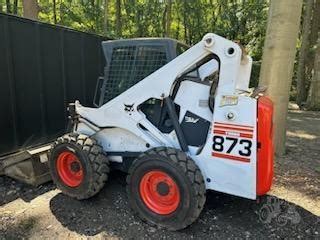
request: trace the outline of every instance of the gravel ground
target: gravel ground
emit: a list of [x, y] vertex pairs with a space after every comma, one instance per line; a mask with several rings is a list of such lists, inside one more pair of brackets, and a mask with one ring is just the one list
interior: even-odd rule
[[[17, 182], [6, 177], [0, 177], [0, 239], [17, 239], [21, 238], [40, 239], [86, 239], [90, 238], [99, 239], [203, 239], [246, 238], [250, 239], [279, 238], [297, 238], [320, 239], [320, 113], [310, 112], [291, 111], [289, 115], [289, 123], [287, 147], [288, 152], [285, 157], [277, 158], [275, 183], [270, 194], [258, 202], [214, 192], [208, 192], [205, 207], [199, 219], [187, 229], [175, 232], [171, 232], [151, 227], [133, 216], [128, 205], [125, 190], [125, 175], [118, 172], [113, 172], [106, 186], [97, 196], [85, 201], [77, 201], [65, 196], [50, 183], [35, 188]], [[270, 209], [269, 219], [261, 217], [261, 212], [266, 208]]]

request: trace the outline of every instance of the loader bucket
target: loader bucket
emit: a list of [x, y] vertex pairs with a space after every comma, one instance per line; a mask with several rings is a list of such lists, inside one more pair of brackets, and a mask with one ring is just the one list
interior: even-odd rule
[[25, 183], [35, 186], [42, 184], [51, 180], [51, 178], [46, 160], [47, 160], [46, 156], [48, 147], [42, 147], [32, 150], [26, 150], [0, 158], [0, 176], [5, 175]]

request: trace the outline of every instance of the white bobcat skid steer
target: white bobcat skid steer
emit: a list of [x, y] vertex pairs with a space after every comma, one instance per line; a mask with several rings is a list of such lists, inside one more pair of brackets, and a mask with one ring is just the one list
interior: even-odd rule
[[88, 198], [99, 192], [107, 179], [110, 167], [117, 167], [128, 171], [127, 184], [128, 199], [134, 212], [141, 218], [153, 224], [173, 230], [184, 228], [193, 222], [199, 215], [205, 202], [205, 193], [208, 189], [252, 199], [267, 192], [271, 186], [273, 170], [272, 120], [273, 104], [267, 97], [257, 97], [249, 96], [248, 90], [252, 61], [250, 57], [244, 54], [237, 44], [214, 34], [206, 34], [200, 42], [189, 49], [177, 42], [169, 39], [140, 39], [103, 42], [103, 48], [107, 62], [104, 78], [98, 80], [95, 101], [96, 108], [83, 107], [79, 102], [69, 105], [70, 117], [72, 121], [72, 133], [59, 138], [53, 146], [49, 163], [53, 179], [62, 192], [78, 199]]

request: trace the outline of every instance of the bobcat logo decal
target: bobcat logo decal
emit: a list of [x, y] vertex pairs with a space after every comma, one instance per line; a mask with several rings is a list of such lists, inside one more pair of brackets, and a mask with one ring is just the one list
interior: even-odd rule
[[133, 109], [134, 104], [135, 103], [131, 104], [124, 104], [124, 109], [126, 112], [130, 112], [134, 111], [134, 107]]
[[199, 120], [199, 118], [195, 118], [187, 116], [185, 116], [185, 122], [188, 123], [193, 123], [194, 124], [198, 122]]

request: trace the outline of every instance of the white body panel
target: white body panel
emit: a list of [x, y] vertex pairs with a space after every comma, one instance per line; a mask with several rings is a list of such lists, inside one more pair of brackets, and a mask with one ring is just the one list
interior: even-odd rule
[[245, 57], [247, 58], [245, 61], [241, 62], [239, 70], [239, 77], [237, 81], [236, 88], [238, 90], [245, 91], [249, 91], [249, 85], [251, 72], [252, 66], [252, 58], [248, 56]]
[[[239, 100], [237, 105], [219, 107], [222, 97], [218, 95], [216, 98], [214, 114], [206, 145], [200, 154], [193, 157], [202, 171], [204, 171], [207, 178], [210, 178], [210, 182], [206, 181], [207, 188], [239, 196], [255, 199], [256, 197], [256, 111], [256, 100], [245, 96], [239, 96]], [[220, 136], [224, 138], [223, 151], [218, 153], [235, 158], [239, 157], [239, 160], [235, 160], [228, 158], [211, 156], [215, 152], [213, 149], [213, 136]], [[245, 157], [239, 155], [239, 151], [245, 152], [244, 149], [247, 145], [238, 143], [242, 140], [250, 140], [252, 145], [250, 149], [251, 153], [249, 156]], [[237, 139], [238, 142], [229, 154], [225, 153], [230, 147], [233, 141], [226, 141], [226, 137], [231, 137]], [[229, 112], [233, 112], [236, 117], [232, 120], [228, 120], [227, 115]], [[239, 136], [242, 133], [252, 135], [252, 138], [244, 138]], [[214, 130], [223, 131], [226, 133], [214, 133]], [[223, 123], [226, 125], [218, 125], [214, 123]], [[248, 159], [248, 162], [241, 160], [244, 159]]]
[[[241, 49], [237, 44], [214, 34], [206, 34], [203, 40], [164, 66], [118, 96], [99, 108], [89, 108], [81, 106], [79, 102], [76, 102], [76, 111], [82, 117], [88, 120], [101, 129], [109, 127], [103, 130], [94, 130], [82, 123], [78, 125], [77, 131], [91, 135], [99, 141], [106, 152], [131, 151], [145, 151], [150, 148], [160, 146], [179, 148], [179, 143], [174, 131], [168, 134], [163, 133], [153, 125], [137, 107], [142, 103], [151, 98], [161, 99], [170, 96], [175, 80], [183, 73], [193, 65], [210, 54], [214, 54], [220, 59], [219, 82], [215, 95], [215, 102], [214, 113], [209, 109], [208, 102], [210, 86], [192, 81], [183, 81], [174, 100], [180, 107], [179, 121], [181, 122], [186, 111], [190, 111], [211, 123], [204, 147], [189, 147], [188, 155], [196, 161], [206, 181], [206, 188], [254, 199], [256, 195], [256, 100], [249, 97], [235, 95], [237, 90], [243, 90], [248, 88], [252, 61], [250, 57], [240, 67], [241, 59]], [[215, 134], [225, 138], [225, 135], [213, 133], [215, 121], [230, 124], [250, 126], [251, 154], [245, 157], [246, 162], [223, 157], [212, 156], [213, 152], [213, 138]], [[245, 158], [237, 155], [245, 145], [238, 142], [229, 154], [234, 158]], [[233, 96], [231, 100], [237, 98], [236, 103], [231, 101], [231, 105], [225, 105], [221, 104], [228, 101], [228, 96]], [[211, 73], [204, 69], [201, 70], [202, 78]], [[225, 134], [240, 135], [240, 131], [229, 131]], [[231, 112], [235, 117], [229, 121], [226, 115]], [[207, 66], [214, 68], [212, 73], [219, 68], [213, 64]], [[133, 106], [131, 110], [125, 109], [124, 104]], [[121, 162], [121, 158], [114, 158], [110, 160]], [[231, 55], [227, 52], [230, 48], [234, 50]], [[228, 144], [225, 140], [224, 147], [229, 148]], [[242, 137], [238, 136], [236, 141], [240, 141]], [[217, 153], [224, 154], [223, 150]], [[240, 78], [241, 83], [237, 84]]]
[[125, 151], [129, 152], [133, 152], [137, 151], [137, 149], [140, 151], [145, 151], [149, 149], [146, 146], [147, 142], [133, 134], [131, 132], [124, 129], [116, 128], [108, 128], [100, 131], [95, 134], [94, 137], [96, 139], [103, 144], [102, 146], [105, 151], [108, 152], [112, 151], [115, 152], [121, 152]]

